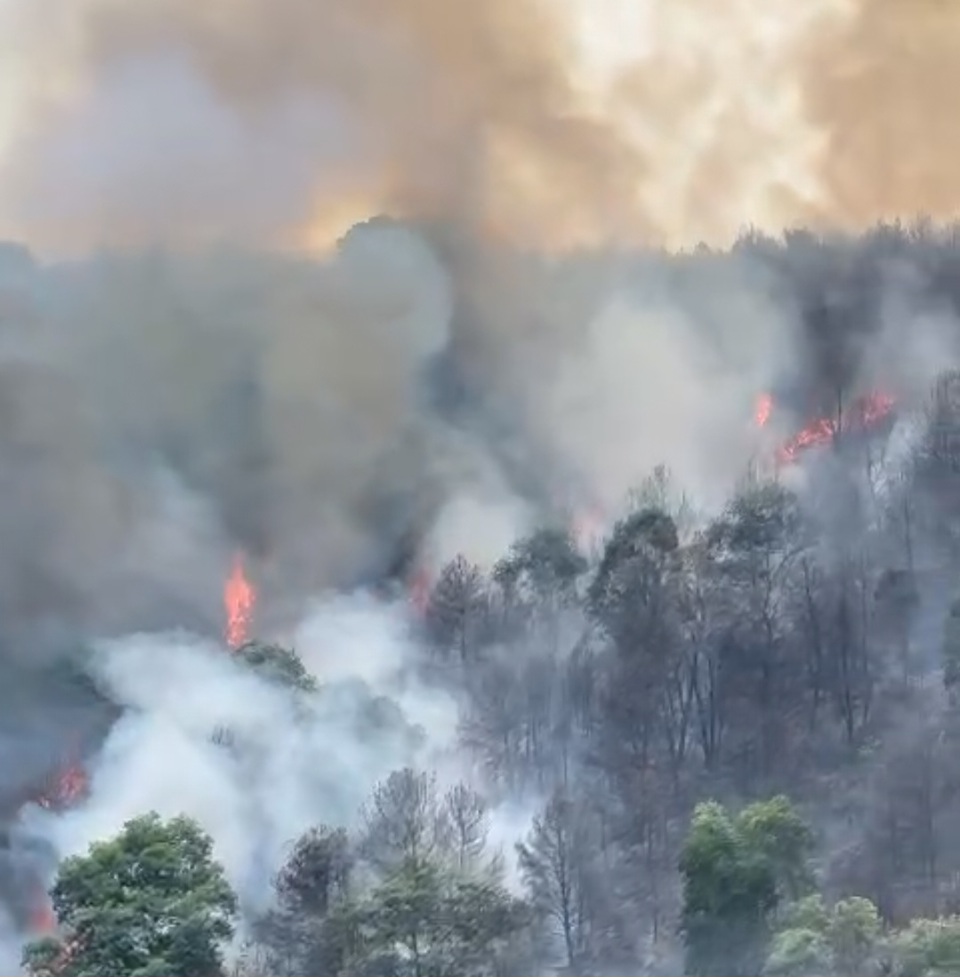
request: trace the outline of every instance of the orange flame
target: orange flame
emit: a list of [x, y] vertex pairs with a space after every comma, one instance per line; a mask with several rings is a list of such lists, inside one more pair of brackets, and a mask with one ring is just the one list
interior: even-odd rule
[[[65, 764], [46, 791], [36, 798], [36, 803], [45, 810], [54, 811], [62, 811], [75, 805], [86, 797], [89, 786], [88, 776], [81, 762], [79, 760]], [[56, 931], [58, 923], [50, 894], [39, 879], [31, 885], [31, 904], [28, 919], [28, 925], [30, 932], [36, 935], [51, 935]]]
[[80, 762], [71, 762], [64, 766], [49, 789], [37, 799], [37, 803], [46, 810], [61, 810], [74, 806], [86, 797], [89, 784], [87, 773]]
[[[789, 464], [795, 461], [800, 452], [806, 449], [830, 443], [840, 431], [840, 424], [836, 418], [822, 417], [811, 422], [786, 442], [777, 452], [777, 461], [781, 464]], [[850, 428], [868, 430], [880, 423], [889, 416], [895, 405], [894, 398], [882, 392], [874, 392], [857, 399], [848, 415]], [[762, 419], [758, 408], [757, 417], [758, 425], [762, 427], [769, 418], [769, 412]], [[771, 397], [769, 403], [771, 411], [773, 402]]]
[[256, 592], [246, 576], [242, 556], [238, 554], [234, 557], [231, 574], [226, 581], [223, 595], [226, 618], [225, 638], [229, 647], [236, 650], [249, 640], [251, 624], [256, 600]]

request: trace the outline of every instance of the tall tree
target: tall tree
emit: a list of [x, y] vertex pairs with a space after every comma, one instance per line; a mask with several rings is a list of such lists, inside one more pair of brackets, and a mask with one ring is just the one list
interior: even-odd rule
[[297, 840], [275, 880], [276, 907], [256, 923], [255, 934], [264, 954], [266, 969], [277, 977], [306, 973], [339, 973], [349, 948], [350, 883], [355, 859], [345, 830], [321, 826], [310, 830]]
[[428, 638], [438, 653], [444, 656], [453, 655], [463, 664], [477, 657], [487, 622], [489, 603], [484, 579], [478, 567], [467, 562], [461, 555], [443, 568], [429, 598], [424, 617], [424, 624]]
[[562, 792], [557, 792], [541, 814], [535, 817], [528, 841], [517, 844], [519, 867], [533, 908], [552, 924], [562, 943], [565, 969], [571, 973], [581, 972], [591, 961], [599, 893], [599, 879], [592, 865], [594, 854], [583, 811]]

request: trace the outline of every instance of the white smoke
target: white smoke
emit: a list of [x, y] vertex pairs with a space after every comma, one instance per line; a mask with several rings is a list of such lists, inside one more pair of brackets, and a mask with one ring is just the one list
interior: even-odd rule
[[113, 837], [127, 820], [152, 810], [168, 818], [182, 813], [196, 820], [214, 841], [215, 853], [247, 911], [262, 910], [270, 899], [270, 883], [291, 845], [306, 829], [321, 823], [354, 827], [359, 810], [374, 784], [402, 766], [430, 769], [449, 757], [456, 733], [457, 705], [444, 693], [424, 688], [405, 674], [412, 655], [402, 611], [356, 596], [318, 605], [297, 632], [297, 648], [322, 687], [317, 694], [299, 698], [286, 687], [267, 681], [217, 645], [188, 634], [145, 634], [100, 644], [91, 658], [91, 671], [106, 692], [125, 709], [90, 768], [90, 795], [81, 805], [60, 814], [31, 807], [25, 814], [30, 830], [51, 842], [59, 857], [85, 852], [91, 843]]

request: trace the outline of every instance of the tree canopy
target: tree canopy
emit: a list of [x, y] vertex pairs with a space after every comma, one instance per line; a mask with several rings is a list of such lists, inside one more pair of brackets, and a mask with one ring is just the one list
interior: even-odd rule
[[128, 822], [116, 838], [92, 845], [87, 854], [66, 859], [61, 865], [51, 895], [61, 934], [26, 947], [25, 962], [34, 974], [51, 973], [61, 977], [106, 977], [119, 974], [131, 977], [210, 977], [223, 971], [222, 947], [233, 935], [238, 903], [218, 863], [213, 860], [211, 839], [192, 821], [181, 816], [165, 822], [157, 814], [147, 814]]
[[686, 973], [693, 975], [748, 975], [758, 973], [764, 961], [771, 917], [783, 900], [797, 894], [809, 880], [806, 861], [812, 847], [811, 833], [785, 798], [780, 796], [750, 805], [735, 816], [715, 801], [697, 805], [681, 856], [680, 867], [683, 886], [682, 924], [685, 933], [687, 954]]

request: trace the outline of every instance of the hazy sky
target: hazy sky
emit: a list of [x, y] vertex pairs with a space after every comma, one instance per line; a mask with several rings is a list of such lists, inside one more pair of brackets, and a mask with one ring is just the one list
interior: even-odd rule
[[468, 5], [422, 0], [205, 0], [0, 0], [0, 231], [45, 247], [221, 237], [269, 242], [325, 244], [357, 219], [382, 209], [440, 216], [544, 250], [643, 240], [683, 247], [703, 240], [723, 244], [751, 225], [774, 231], [795, 224], [856, 227], [893, 216], [951, 218], [960, 214], [960, 183], [954, 165], [960, 139], [951, 93], [960, 82], [960, 13], [955, 5], [929, 0], [519, 0], [480, 0]]

